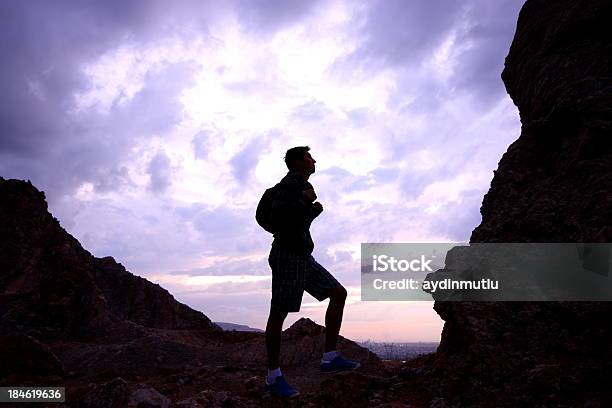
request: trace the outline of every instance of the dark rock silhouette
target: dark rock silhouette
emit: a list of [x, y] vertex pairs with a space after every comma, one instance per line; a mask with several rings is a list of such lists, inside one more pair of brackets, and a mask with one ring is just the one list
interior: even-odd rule
[[52, 376], [61, 377], [65, 375], [63, 364], [49, 348], [49, 347], [35, 339], [23, 333], [16, 332], [0, 336], [0, 373], [0, 378], [5, 378], [8, 384], [21, 381], [24, 379], [29, 380], [35, 379], [34, 377], [44, 378]]
[[[612, 50], [612, 3], [608, 1], [558, 1], [528, 0], [521, 10], [515, 35], [502, 76], [508, 92], [519, 109], [522, 126], [521, 136], [511, 145], [503, 156], [481, 207], [482, 222], [472, 233], [471, 242], [612, 242], [612, 232]], [[446, 401], [464, 406], [592, 406], [612, 406], [610, 382], [607, 373], [611, 371], [612, 349], [607, 340], [612, 334], [610, 319], [612, 304], [605, 302], [512, 302], [496, 303], [436, 302], [434, 308], [445, 321], [441, 342], [433, 365], [432, 382]]]
[[91, 338], [124, 339], [142, 335], [145, 328], [221, 330], [204, 315], [178, 302], [163, 288], [128, 272], [111, 257], [97, 258], [81, 247], [80, 243], [60, 226], [58, 221], [47, 210], [44, 194], [27, 182], [0, 179], [0, 293], [0, 334], [21, 331], [42, 341], [66, 339], [84, 339]]

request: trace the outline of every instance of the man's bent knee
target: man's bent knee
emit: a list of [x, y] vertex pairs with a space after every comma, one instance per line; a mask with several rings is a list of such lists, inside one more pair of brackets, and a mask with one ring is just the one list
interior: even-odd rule
[[343, 287], [335, 287], [337, 288], [332, 288], [329, 293], [330, 301], [337, 302], [343, 302], [346, 300], [347, 296], [347, 292], [345, 288]]

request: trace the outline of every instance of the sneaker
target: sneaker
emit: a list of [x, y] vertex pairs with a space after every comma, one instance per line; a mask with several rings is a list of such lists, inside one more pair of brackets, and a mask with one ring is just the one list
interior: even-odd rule
[[266, 389], [274, 395], [281, 397], [289, 398], [294, 397], [299, 395], [299, 392], [288, 384], [282, 375], [276, 377], [274, 383], [268, 385], [266, 380]]
[[320, 364], [320, 368], [321, 372], [326, 373], [331, 373], [348, 370], [352, 370], [356, 369], [360, 367], [360, 363], [343, 358], [339, 353], [334, 359], [329, 362], [324, 362]]

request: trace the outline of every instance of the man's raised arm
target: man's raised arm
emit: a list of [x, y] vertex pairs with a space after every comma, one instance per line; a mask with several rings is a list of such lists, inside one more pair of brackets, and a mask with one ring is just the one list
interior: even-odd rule
[[313, 209], [312, 200], [317, 199], [313, 189], [301, 192], [298, 185], [289, 184], [287, 185], [281, 185], [277, 192], [276, 196], [272, 203], [272, 211], [271, 218], [273, 223], [279, 227], [279, 229], [284, 231], [289, 230], [301, 229], [309, 226], [313, 219], [320, 214]]

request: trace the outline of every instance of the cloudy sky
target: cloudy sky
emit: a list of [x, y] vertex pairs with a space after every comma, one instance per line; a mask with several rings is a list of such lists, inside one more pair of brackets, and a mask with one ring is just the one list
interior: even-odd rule
[[[0, 5], [1, 39], [0, 176], [31, 180], [48, 197], [49, 207], [65, 229], [95, 256], [112, 256], [131, 272], [164, 286], [179, 300], [213, 319], [265, 327], [271, 283], [267, 258], [272, 238], [254, 222], [255, 207], [264, 189], [276, 183], [287, 171], [282, 159], [289, 146], [309, 145], [318, 170], [310, 179], [325, 210], [310, 228], [316, 245], [313, 255], [347, 287], [349, 295], [341, 333], [351, 339], [386, 341], [439, 341], [442, 323], [429, 302], [360, 302], [359, 256], [361, 242], [465, 242], [480, 221], [479, 207], [503, 152], [520, 134], [519, 114], [505, 91], [500, 75], [523, 0], [466, 0], [302, 1], [286, 0], [182, 1], [142, 0], [72, 1], [2, 1]], [[323, 324], [326, 301], [320, 303], [305, 293], [301, 312], [288, 315], [285, 328], [303, 315]]]

